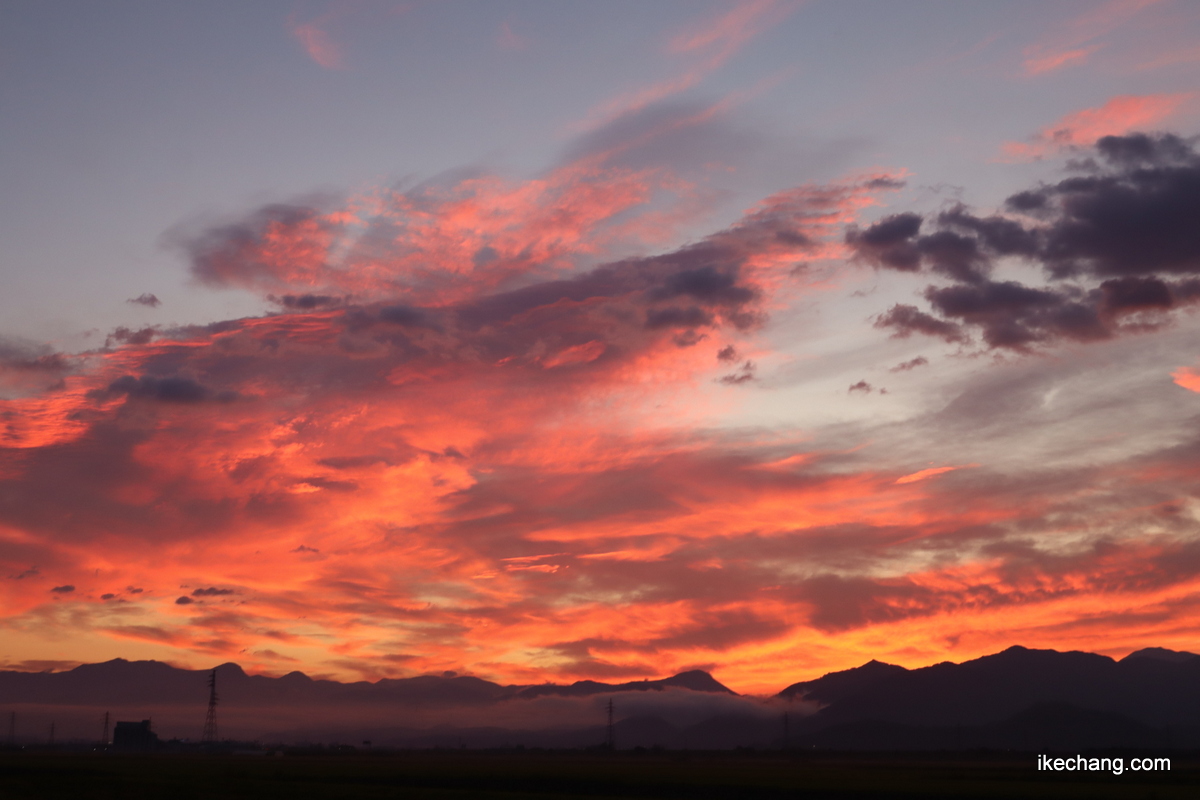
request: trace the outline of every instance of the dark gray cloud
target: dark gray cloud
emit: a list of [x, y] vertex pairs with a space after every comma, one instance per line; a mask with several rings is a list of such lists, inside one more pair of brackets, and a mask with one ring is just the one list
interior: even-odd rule
[[58, 377], [68, 373], [72, 367], [67, 357], [45, 346], [32, 344], [18, 339], [0, 338], [0, 374], [21, 374]]
[[697, 306], [686, 306], [684, 307], [672, 307], [651, 309], [647, 312], [645, 325], [648, 329], [669, 328], [688, 328], [707, 327], [713, 325], [713, 316]]
[[208, 587], [206, 588], [200, 588], [196, 589], [192, 592], [192, 596], [197, 597], [208, 597], [230, 595], [234, 594], [234, 591], [230, 589], [223, 589], [215, 587]]
[[379, 319], [385, 322], [403, 326], [420, 327], [429, 325], [429, 314], [421, 309], [405, 305], [390, 305], [379, 309]]
[[116, 329], [106, 337], [105, 348], [110, 347], [115, 342], [121, 344], [141, 345], [149, 342], [160, 332], [156, 326], [149, 326], [135, 330], [122, 326]]
[[932, 307], [944, 317], [958, 320], [981, 331], [984, 341], [991, 347], [1021, 349], [1032, 343], [1062, 338], [1086, 341], [1107, 338], [1111, 333], [1102, 323], [1093, 305], [1075, 298], [1069, 290], [1054, 291], [1031, 288], [1015, 282], [989, 282], [929, 288], [924, 294]]
[[906, 337], [914, 333], [920, 333], [941, 338], [948, 342], [964, 343], [968, 340], [966, 334], [960, 325], [946, 320], [937, 318], [909, 304], [897, 304], [875, 320], [874, 324], [876, 328], [892, 329], [895, 337]]
[[749, 382], [756, 379], [755, 375], [757, 367], [753, 361], [746, 360], [739, 368], [736, 372], [730, 373], [719, 378], [720, 383], [728, 385], [737, 385]]
[[[900, 303], [878, 318], [875, 324], [903, 336], [918, 332], [956, 342], [965, 342], [967, 331], [978, 331], [986, 347], [1020, 350], [1060, 340], [1095, 341], [1163, 325], [1168, 311], [1200, 300], [1200, 161], [1192, 142], [1170, 134], [1103, 137], [1095, 147], [1096, 158], [1075, 166], [1085, 173], [1014, 194], [1005, 202], [1009, 210], [1026, 215], [1025, 219], [996, 216], [980, 217], [959, 205], [928, 220], [914, 213], [894, 214], [862, 230], [851, 228], [845, 238], [860, 259], [877, 267], [908, 272], [927, 271], [952, 281], [949, 286], [931, 286], [923, 293], [935, 315]], [[989, 277], [997, 258], [1017, 257], [1040, 268], [1045, 286], [1030, 286], [1015, 280], [995, 281]], [[933, 232], [922, 234], [924, 224], [932, 221]]]
[[919, 214], [907, 212], [886, 217], [863, 230], [851, 226], [846, 235], [846, 241], [864, 260], [882, 267], [911, 272], [919, 270], [921, 266], [921, 254], [914, 241], [922, 226], [923, 220]]
[[151, 293], [143, 293], [137, 297], [128, 299], [126, 302], [130, 304], [137, 304], [153, 308], [161, 305], [161, 300], [155, 295]]
[[280, 296], [268, 295], [267, 299], [289, 310], [303, 311], [338, 305], [344, 302], [345, 298], [329, 295], [306, 293], [297, 295], [287, 294]]
[[70, 358], [47, 347], [34, 345], [20, 340], [0, 338], [0, 398], [26, 395], [64, 387], [64, 378], [73, 372], [74, 368]]
[[236, 395], [229, 392], [216, 393], [192, 379], [179, 376], [158, 377], [148, 376], [136, 377], [127, 374], [110, 383], [104, 393], [108, 395], [125, 395], [131, 398], [145, 399], [168, 403], [183, 404], [197, 403], [212, 399], [226, 402], [235, 399]]
[[891, 372], [900, 372], [909, 371], [921, 366], [928, 365], [929, 360], [922, 356], [917, 357], [901, 363], [890, 369]]

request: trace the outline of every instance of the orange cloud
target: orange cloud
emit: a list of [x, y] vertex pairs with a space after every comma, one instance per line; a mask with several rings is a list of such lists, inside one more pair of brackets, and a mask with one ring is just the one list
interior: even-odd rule
[[[616, 237], [635, 242], [643, 229], [612, 221], [652, 202], [659, 187], [687, 190], [654, 173], [572, 164], [538, 181], [516, 184], [482, 176], [442, 189], [368, 194], [335, 208], [278, 206], [177, 238], [201, 281], [256, 290], [280, 306], [278, 313], [211, 325], [121, 334], [42, 393], [3, 401], [7, 438], [0, 452], [0, 481], [21, 500], [2, 508], [0, 562], [11, 579], [1, 583], [6, 623], [31, 641], [68, 632], [84, 651], [109, 654], [113, 638], [172, 661], [234, 657], [266, 670], [281, 662], [342, 676], [394, 674], [463, 667], [516, 678], [536, 669], [522, 652], [544, 652], [540, 668], [571, 674], [643, 669], [650, 649], [705, 652], [783, 629], [746, 602], [642, 601], [624, 580], [640, 568], [668, 569], [692, 547], [755, 526], [798, 529], [835, 523], [849, 511], [883, 522], [926, 519], [915, 497], [879, 498], [874, 476], [803, 475], [804, 461], [769, 459], [777, 469], [759, 470], [756, 456], [706, 455], [712, 444], [689, 439], [689, 421], [705, 415], [705, 400], [691, 389], [719, 375], [721, 338], [751, 335], [771, 311], [770, 298], [797, 262], [834, 254], [841, 226], [891, 183], [869, 176], [823, 187], [801, 187], [769, 198], [724, 230], [669, 252], [596, 264]], [[620, 612], [646, 621], [592, 656], [567, 650], [580, 628], [608, 626]], [[68, 596], [49, 591], [64, 584], [78, 587]], [[673, 622], [657, 616], [679, 608]]]
[[898, 485], [915, 482], [919, 481], [961, 468], [958, 466], [945, 466], [947, 467], [930, 468], [918, 471], [898, 478], [895, 482]]
[[877, 174], [779, 192], [748, 209], [736, 222], [684, 245], [632, 256], [646, 229], [628, 221], [656, 214], [690, 189], [663, 174], [576, 163], [526, 184], [484, 176], [436, 189], [371, 193], [328, 207], [275, 206], [176, 238], [201, 281], [259, 292], [277, 309], [260, 317], [122, 334], [86, 357], [44, 362], [66, 373], [0, 403], [6, 434], [0, 454], [0, 626], [26, 659], [93, 660], [129, 653], [197, 665], [236, 659], [249, 669], [377, 678], [456, 670], [506, 681], [659, 675], [704, 663], [739, 691], [774, 691], [795, 680], [879, 657], [910, 664], [977, 655], [1014, 643], [1087, 642], [1096, 618], [1112, 646], [1167, 643], [1167, 623], [1138, 627], [1125, 616], [1133, 599], [1190, 622], [1194, 547], [1168, 535], [1185, 515], [1192, 462], [1022, 478], [975, 470], [937, 481], [952, 465], [908, 473], [856, 449], [826, 453], [798, 438], [723, 431], [711, 424], [733, 386], [717, 383], [738, 350], [763, 360], [774, 355], [755, 335], [797, 289], [795, 264], [843, 256], [846, 229], [897, 176]]
[[1134, 130], [1150, 128], [1169, 118], [1187, 102], [1194, 98], [1194, 93], [1179, 93], [1140, 96], [1124, 95], [1113, 97], [1100, 107], [1073, 112], [1039, 132], [1029, 142], [1006, 142], [1001, 149], [1004, 161], [1028, 161], [1040, 159], [1067, 150], [1089, 146], [1104, 136], [1124, 134]]
[[1200, 392], [1200, 372], [1190, 368], [1181, 368], [1172, 373], [1172, 377], [1175, 383], [1180, 386], [1194, 392]]
[[1027, 59], [1024, 64], [1027, 74], [1036, 75], [1056, 70], [1065, 66], [1077, 63], [1083, 63], [1090, 55], [1098, 49], [1098, 45], [1049, 54], [1040, 57]]

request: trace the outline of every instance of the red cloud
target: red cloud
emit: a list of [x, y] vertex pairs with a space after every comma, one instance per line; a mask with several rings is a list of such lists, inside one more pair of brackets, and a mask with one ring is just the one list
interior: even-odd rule
[[[362, 196], [338, 208], [278, 205], [178, 239], [201, 281], [271, 294], [284, 313], [113, 339], [47, 393], [5, 401], [6, 441], [0, 475], [21, 500], [5, 505], [0, 523], [15, 537], [8, 574], [42, 564], [43, 576], [5, 584], [8, 615], [38, 617], [54, 584], [78, 587], [54, 607], [75, 604], [87, 611], [41, 625], [136, 640], [160, 654], [263, 652], [342, 672], [348, 662], [391, 673], [461, 667], [468, 651], [481, 669], [516, 677], [529, 668], [510, 661], [518, 648], [553, 648], [585, 629], [600, 630], [621, 607], [647, 625], [630, 624], [605, 659], [646, 659], [647, 648], [705, 650], [707, 603], [689, 600], [604, 605], [588, 599], [550, 619], [546, 606], [577, 591], [582, 575], [607, 576], [614, 564], [666, 564], [680, 547], [751, 526], [802, 527], [836, 522], [851, 505], [867, 520], [922, 519], [920, 512], [871, 499], [881, 482], [869, 476], [797, 476], [756, 470], [754, 457], [713, 462], [680, 435], [705, 401], [678, 388], [715, 379], [724, 337], [751, 335], [771, 310], [771, 300], [797, 262], [837, 255], [839, 227], [890, 183], [875, 176], [823, 187], [801, 187], [767, 199], [730, 227], [667, 253], [602, 261], [615, 242], [625, 248], [643, 236], [629, 212], [659, 213], [663, 175], [575, 164], [523, 185], [480, 176], [452, 186]], [[238, 593], [184, 603], [207, 587], [233, 585]], [[555, 541], [554, 557], [520, 560], [542, 541]], [[762, 617], [752, 604], [723, 602], [730, 613]], [[559, 668], [592, 671], [591, 660], [571, 656]], [[733, 647], [736, 637], [713, 632], [712, 647]], [[119, 587], [137, 584], [165, 587], [135, 596]], [[777, 636], [779, 623], [757, 625], [754, 636]], [[396, 649], [419, 655], [399, 663], [384, 658]], [[663, 525], [687, 531], [664, 538]]]
[[[895, 178], [876, 176], [782, 192], [749, 209], [736, 223], [685, 245], [646, 255], [605, 256], [618, 242], [627, 254], [641, 234], [629, 218], [662, 210], [663, 175], [575, 164], [527, 185], [480, 176], [452, 186], [356, 198], [339, 207], [276, 206], [180, 239], [200, 280], [289, 297], [281, 313], [115, 339], [42, 393], [3, 401], [6, 446], [0, 452], [0, 561], [6, 626], [27, 641], [69, 634], [85, 661], [113, 644], [170, 660], [233, 658], [265, 671], [281, 664], [347, 677], [467, 670], [508, 681], [673, 671], [710, 662], [739, 690], [763, 691], [874, 656], [921, 663], [951, 651], [962, 658], [990, 651], [1016, 626], [1029, 644], [1082, 636], [1091, 614], [1120, 615], [1130, 596], [1164, 608], [1194, 589], [1188, 546], [1149, 536], [1101, 551], [1039, 550], [1019, 538], [1082, 514], [1079, 504], [1122, 490], [1105, 502], [1157, 519], [1136, 471], [1100, 485], [1094, 472], [1020, 484], [980, 469], [935, 482], [929, 469], [896, 481], [897, 468], [781, 438], [714, 432], [703, 424], [723, 396], [746, 388], [717, 382], [739, 350], [761, 357], [747, 341], [780, 306], [798, 262], [841, 257], [845, 227]], [[1153, 490], [1194, 484], [1194, 474], [1160, 469]]]

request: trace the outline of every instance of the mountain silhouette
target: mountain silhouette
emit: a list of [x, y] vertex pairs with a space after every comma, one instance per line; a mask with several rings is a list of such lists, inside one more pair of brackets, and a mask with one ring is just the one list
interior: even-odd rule
[[1196, 658], [1200, 658], [1197, 654], [1186, 652], [1175, 651], [1157, 647], [1148, 647], [1128, 654], [1122, 661], [1130, 659], [1141, 658], [1153, 659], [1173, 663], [1181, 663]]
[[526, 687], [520, 690], [519, 697], [528, 698], [549, 695], [580, 697], [603, 693], [635, 691], [661, 691], [668, 688], [680, 688], [698, 692], [736, 694], [713, 678], [709, 673], [699, 670], [691, 670], [665, 679], [636, 681], [617, 684], [610, 684], [588, 680], [578, 681], [569, 685], [545, 684]]
[[789, 687], [778, 695], [784, 699], [816, 700], [823, 708], [803, 721], [803, 728], [812, 730], [866, 720], [907, 725], [940, 726], [985, 725], [1008, 719], [1040, 704], [1057, 703], [1119, 715], [1137, 723], [1156, 727], [1194, 725], [1200, 718], [1200, 658], [1158, 648], [1133, 654], [1120, 661], [1091, 653], [1028, 649], [1016, 645], [1002, 652], [957, 664], [948, 662], [912, 670], [871, 662], [861, 667]]
[[[713, 749], [740, 747], [910, 750], [991, 748], [1025, 750], [1120, 747], [1200, 747], [1200, 655], [1161, 648], [1144, 648], [1118, 660], [1092, 653], [1014, 648], [960, 663], [945, 662], [913, 670], [877, 661], [790, 685], [771, 698], [741, 697], [702, 670], [687, 671], [667, 678], [619, 683], [580, 681], [570, 684], [504, 685], [471, 676], [443, 675], [342, 683], [293, 672], [278, 678], [250, 675], [234, 662], [215, 667], [224, 731], [296, 742], [371, 740], [392, 746], [507, 747], [591, 747], [606, 740], [606, 695], [615, 696], [617, 746]], [[198, 735], [208, 694], [208, 670], [179, 669], [160, 662], [116, 659], [60, 672], [0, 672], [0, 708], [13, 708], [30, 732], [44, 729], [54, 720], [90, 735], [107, 710], [131, 719], [154, 718], [155, 724], [186, 738]]]
[[[248, 675], [238, 664], [228, 663], [216, 667], [218, 691], [223, 704], [249, 706], [292, 705], [299, 703], [334, 704], [365, 704], [394, 703], [410, 706], [462, 706], [485, 705], [513, 697], [530, 698], [546, 695], [577, 697], [631, 691], [660, 691], [671, 688], [698, 692], [736, 695], [706, 672], [694, 670], [663, 679], [611, 684], [583, 680], [570, 685], [506, 686], [470, 676], [426, 676], [345, 683], [313, 678], [297, 671], [278, 678]], [[83, 705], [126, 704], [187, 704], [207, 697], [208, 670], [185, 670], [155, 661], [129, 661], [119, 658], [107, 662], [83, 665], [64, 672], [0, 672], [0, 702]]]
[[880, 680], [907, 672], [904, 667], [872, 660], [859, 667], [827, 674], [816, 680], [792, 684], [780, 692], [778, 696], [788, 699], [803, 698], [815, 701], [827, 705], [859, 693]]

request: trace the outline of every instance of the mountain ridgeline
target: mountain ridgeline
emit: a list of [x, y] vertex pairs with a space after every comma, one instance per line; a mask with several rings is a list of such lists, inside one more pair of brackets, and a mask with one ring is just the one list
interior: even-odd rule
[[[516, 686], [453, 674], [351, 683], [314, 679], [296, 671], [278, 678], [248, 675], [235, 663], [216, 667], [225, 730], [239, 736], [296, 742], [370, 739], [395, 746], [508, 746], [583, 747], [605, 741], [604, 706], [612, 698], [618, 710], [615, 732], [619, 747], [650, 746], [698, 749], [744, 746], [850, 750], [1039, 749], [1200, 746], [1200, 655], [1148, 647], [1117, 660], [1097, 654], [1016, 648], [958, 664], [946, 662], [912, 670], [878, 661], [792, 685], [770, 698], [741, 697], [701, 670], [665, 678], [613, 684], [594, 681]], [[10, 706], [35, 726], [38, 720], [94, 715], [102, 708], [157, 719], [169, 735], [188, 737], [205, 704], [207, 671], [185, 670], [154, 661], [132, 662], [119, 659], [60, 672], [0, 672], [0, 710]]]
[[[529, 686], [502, 685], [471, 676], [431, 676], [346, 683], [329, 680], [315, 680], [298, 671], [276, 678], [248, 675], [236, 662], [216, 666], [217, 680], [223, 704], [255, 707], [302, 704], [339, 705], [370, 705], [391, 704], [422, 707], [479, 706], [510, 699], [531, 699], [544, 696], [587, 697], [597, 694], [672, 689], [737, 695], [704, 671], [689, 671], [664, 679], [611, 684], [586, 680], [567, 685], [549, 683]], [[73, 705], [119, 704], [177, 705], [193, 703], [207, 695], [203, 688], [210, 671], [179, 669], [161, 662], [115, 659], [104, 663], [86, 664], [65, 672], [0, 672], [0, 703], [31, 703]]]

